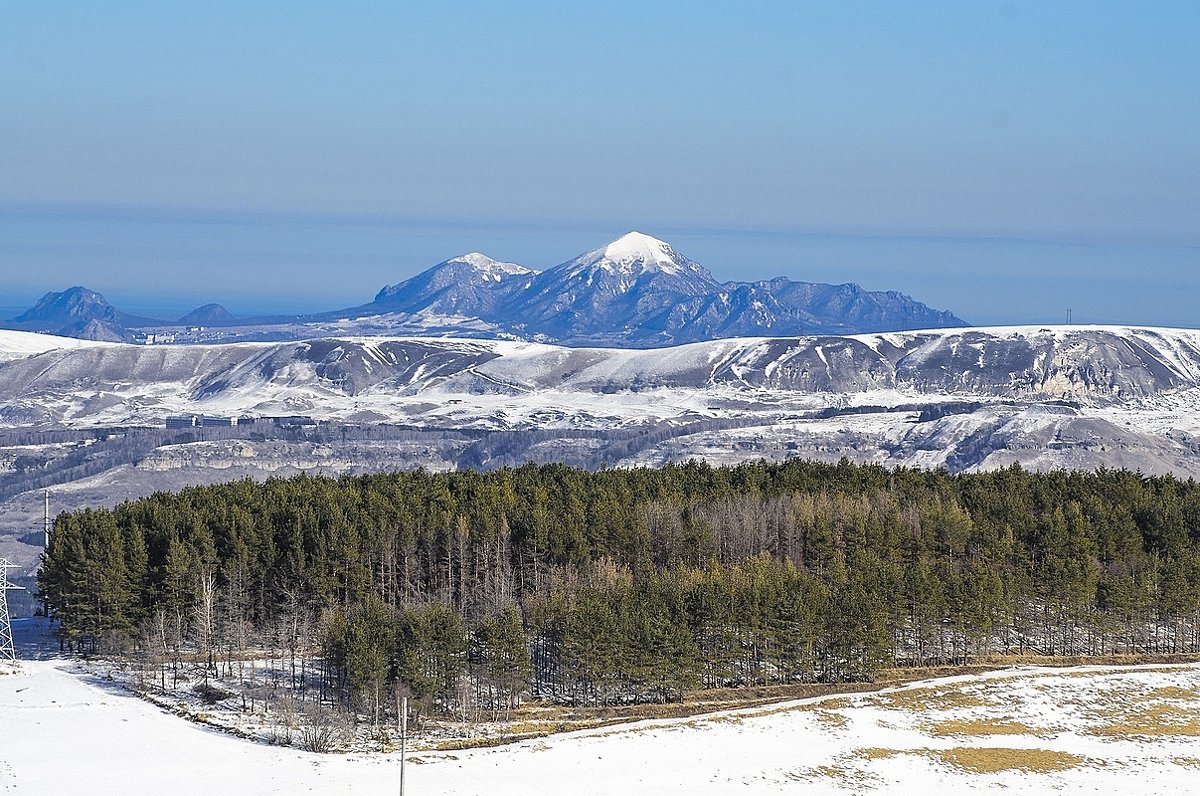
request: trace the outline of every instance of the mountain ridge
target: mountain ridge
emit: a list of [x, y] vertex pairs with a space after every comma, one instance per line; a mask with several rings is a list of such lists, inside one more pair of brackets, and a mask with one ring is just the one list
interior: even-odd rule
[[[764, 334], [782, 335], [867, 332], [963, 326], [967, 323], [950, 312], [935, 310], [899, 291], [867, 291], [855, 284], [832, 285], [798, 282], [782, 277], [756, 282], [719, 282], [706, 268], [675, 251], [668, 243], [635, 231], [539, 273], [530, 271], [488, 291], [487, 300], [452, 306], [432, 297], [398, 306], [386, 302], [382, 290], [373, 303], [326, 315], [327, 319], [351, 320], [359, 313], [382, 316], [400, 309], [411, 317], [421, 314], [466, 316], [517, 338], [577, 346], [657, 347], [724, 337]], [[419, 296], [421, 286], [453, 260], [445, 262], [387, 289], [392, 295]], [[459, 331], [474, 333], [464, 324]]]
[[839, 285], [799, 282], [783, 277], [753, 282], [719, 282], [705, 267], [675, 251], [669, 243], [639, 232], [631, 232], [542, 272], [473, 252], [445, 260], [401, 282], [384, 286], [368, 304], [309, 315], [235, 318], [217, 304], [206, 305], [173, 322], [140, 318], [119, 312], [99, 294], [82, 287], [47, 294], [37, 305], [9, 323], [9, 327], [95, 339], [132, 341], [137, 336], [132, 330], [181, 326], [220, 326], [223, 340], [300, 339], [329, 333], [430, 334], [520, 339], [569, 345], [649, 348], [737, 336], [837, 334], [964, 326], [968, 325], [949, 311], [933, 309], [900, 291], [868, 291], [853, 283]]

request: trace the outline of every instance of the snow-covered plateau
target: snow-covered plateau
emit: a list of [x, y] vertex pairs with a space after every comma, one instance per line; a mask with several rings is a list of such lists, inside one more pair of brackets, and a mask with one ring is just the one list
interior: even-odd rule
[[[792, 790], [813, 794], [880, 793], [1120, 793], [1132, 795], [1185, 792], [1200, 766], [1200, 665], [1132, 667], [1016, 668], [984, 675], [933, 680], [877, 692], [799, 701], [681, 719], [664, 719], [544, 737], [496, 747], [444, 752], [416, 738], [405, 767], [407, 792], [448, 794], [773, 793]], [[49, 655], [48, 639], [31, 642], [36, 620], [19, 620], [16, 630], [23, 659], [16, 670], [0, 667], [0, 709], [5, 717], [0, 744], [0, 791], [35, 796], [82, 790], [95, 794], [158, 793], [189, 794], [232, 793], [397, 793], [401, 759], [397, 753], [316, 754], [235, 737], [183, 719], [133, 696], [100, 670]]]
[[[1036, 467], [1100, 465], [1192, 473], [1200, 424], [1200, 332], [1191, 330], [1070, 326], [940, 330], [836, 337], [738, 338], [645, 350], [564, 347], [514, 341], [436, 338], [336, 337], [295, 342], [173, 346], [96, 343], [21, 332], [0, 332], [0, 428], [159, 426], [171, 415], [240, 417], [303, 416], [346, 423], [393, 423], [422, 428], [505, 430], [587, 429], [601, 431], [655, 424], [694, 428], [694, 434], [672, 435], [662, 446], [640, 449], [631, 463], [652, 463], [698, 455], [720, 461], [801, 454], [964, 470], [1020, 462]], [[704, 422], [734, 421], [742, 431], [713, 437]]]
[[[1200, 477], [1200, 331], [1156, 328], [1063, 326], [936, 330], [843, 336], [734, 338], [656, 349], [574, 348], [519, 341], [416, 337], [333, 337], [300, 341], [211, 345], [138, 345], [96, 342], [0, 330], [0, 552], [32, 573], [38, 553], [43, 486], [52, 487], [54, 511], [105, 504], [194, 484], [307, 473], [337, 475], [419, 467], [433, 469], [482, 468], [555, 461], [588, 468], [649, 465], [699, 458], [714, 464], [795, 457], [971, 471], [1017, 464], [1037, 470], [1115, 468]], [[164, 429], [167, 417], [239, 418], [236, 429]], [[242, 426], [243, 418], [298, 418], [325, 425], [293, 428], [268, 420]]]

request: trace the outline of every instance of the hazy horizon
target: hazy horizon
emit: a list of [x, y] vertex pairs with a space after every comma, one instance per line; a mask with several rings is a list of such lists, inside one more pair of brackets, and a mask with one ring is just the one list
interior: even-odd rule
[[[19, 232], [10, 239], [6, 256], [27, 262], [0, 290], [0, 318], [8, 319], [30, 307], [44, 294], [80, 284], [99, 292], [124, 312], [171, 320], [211, 301], [237, 315], [305, 313], [339, 309], [369, 302], [383, 285], [398, 283], [441, 261], [473, 250], [543, 271], [634, 228], [465, 227], [372, 217], [144, 211], [135, 209], [73, 208], [69, 213], [41, 208], [21, 211]], [[1075, 322], [1200, 327], [1200, 311], [1189, 296], [1186, 276], [1160, 279], [1158, 292], [1136, 290], [1146, 280], [1145, 263], [1167, 263], [1164, 273], [1186, 275], [1197, 249], [1146, 244], [777, 231], [662, 229], [639, 225], [639, 230], [668, 241], [679, 251], [707, 268], [721, 281], [748, 281], [783, 276], [799, 281], [859, 284], [868, 290], [896, 290], [978, 325], [1061, 322], [1069, 306]], [[0, 219], [13, 218], [14, 210], [0, 208]], [[259, 275], [247, 285], [246, 270]]]

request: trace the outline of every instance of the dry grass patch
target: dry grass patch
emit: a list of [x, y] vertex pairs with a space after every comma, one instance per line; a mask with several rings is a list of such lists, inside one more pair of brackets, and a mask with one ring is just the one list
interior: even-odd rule
[[858, 748], [851, 753], [854, 757], [866, 760], [871, 760], [886, 759], [901, 754], [905, 754], [904, 750], [874, 747]]
[[571, 732], [596, 726], [593, 722], [562, 720], [551, 720], [528, 720], [516, 722], [511, 722], [503, 726], [504, 735], [515, 736], [543, 735], [547, 734]]
[[[744, 717], [737, 715], [712, 715], [714, 716], [703, 717], [702, 721], [714, 724], [722, 724], [741, 725], [744, 721]], [[689, 726], [695, 726], [697, 722], [689, 722]]]
[[879, 782], [878, 777], [856, 767], [837, 764], [827, 764], [791, 772], [787, 776], [792, 779], [800, 781], [811, 781], [817, 779], [827, 779], [836, 781], [848, 790], [858, 792], [875, 787]]
[[[936, 677], [983, 673], [1002, 663], [998, 659], [989, 665], [885, 670], [874, 683], [810, 683], [718, 689], [686, 693], [686, 702], [608, 706], [563, 706], [544, 701], [526, 703], [513, 711], [510, 722], [499, 723], [486, 737], [446, 743], [447, 748], [505, 744], [512, 741], [586, 729], [597, 730], [638, 721], [679, 721], [680, 726], [690, 728], [705, 724], [731, 724], [782, 713], [803, 712], [813, 716], [824, 728], [841, 730], [853, 725], [849, 708], [874, 707], [906, 714], [905, 727], [915, 718], [936, 736], [1042, 735], [1059, 731], [1055, 728], [1033, 728], [1011, 718], [954, 720], [956, 716], [1014, 710], [1007, 695], [1009, 678], [957, 684], [919, 682]], [[1117, 736], [1124, 734], [1200, 736], [1200, 727], [1167, 714], [1135, 710], [1133, 715], [1124, 707], [1157, 700], [1200, 708], [1200, 689], [1175, 686], [1148, 689], [1104, 680], [1120, 670], [1098, 672], [1055, 672], [1054, 677], [1100, 677], [1097, 688], [1087, 695], [1062, 698], [1055, 683], [1038, 683], [1044, 673], [1019, 674], [1015, 679], [1030, 682], [1063, 705], [1077, 708], [1098, 726], [1093, 734]], [[1178, 671], [1178, 667], [1159, 660], [1138, 672]], [[919, 683], [910, 687], [882, 693], [878, 690], [907, 683]], [[1117, 710], [1097, 711], [1097, 703], [1122, 706]], [[1151, 663], [1149, 659], [1135, 660], [1121, 659], [1121, 663]], [[898, 727], [884, 719], [876, 719], [885, 728]], [[736, 716], [716, 715], [733, 709], [740, 712]], [[780, 704], [795, 700], [813, 700], [803, 704]], [[1055, 660], [1057, 666], [1077, 661]], [[1030, 662], [1048, 663], [1034, 657]]]
[[1128, 737], [1132, 736], [1155, 737], [1167, 736], [1200, 737], [1200, 723], [1195, 716], [1195, 710], [1177, 705], [1160, 703], [1152, 705], [1129, 704], [1107, 709], [1098, 715], [1104, 722], [1088, 729], [1089, 734], [1105, 737]]
[[993, 747], [959, 747], [948, 749], [931, 749], [927, 748], [901, 749], [867, 747], [854, 750], [851, 757], [868, 761], [886, 759], [899, 755], [913, 755], [926, 757], [969, 772], [979, 774], [999, 773], [1007, 771], [1020, 771], [1028, 773], [1048, 773], [1070, 770], [1087, 762], [1086, 758], [1068, 753], [1045, 749], [1028, 749]]
[[853, 705], [851, 699], [844, 697], [838, 697], [833, 699], [823, 700], [814, 707], [825, 710], [841, 710], [849, 708]]
[[1153, 689], [1144, 696], [1148, 699], [1183, 701], [1200, 701], [1200, 695], [1195, 688], [1187, 688], [1176, 686], [1161, 686]]
[[849, 717], [843, 714], [827, 710], [818, 710], [814, 714], [820, 723], [834, 729], [844, 729], [849, 726], [850, 722]]
[[982, 719], [951, 719], [927, 725], [927, 732], [935, 737], [958, 736], [1023, 735], [1035, 736], [1045, 732], [1019, 721], [1005, 718], [1001, 719], [980, 718]]
[[927, 754], [944, 763], [972, 773], [989, 774], [1011, 771], [1020, 771], [1030, 773], [1049, 773], [1070, 770], [1083, 764], [1087, 760], [1080, 756], [1064, 752], [1044, 749], [1024, 749], [989, 747], [958, 747], [944, 750], [923, 750]]
[[429, 746], [432, 751], [447, 751], [464, 750], [497, 746], [563, 733], [593, 728], [598, 725], [592, 722], [545, 719], [516, 721], [499, 726], [499, 731], [484, 735], [469, 737], [453, 737], [436, 741]]
[[1200, 768], [1200, 758], [1185, 756], [1172, 757], [1172, 762], [1176, 765], [1191, 768]]
[[849, 718], [836, 712], [852, 708], [854, 703], [844, 697], [805, 704], [763, 708], [746, 710], [738, 716], [730, 717], [712, 717], [709, 721], [732, 721], [738, 723], [744, 718], [759, 718], [773, 716], [788, 713], [800, 713], [811, 714], [824, 723], [844, 727], [849, 723]]
[[463, 738], [441, 741], [434, 744], [430, 747], [431, 751], [441, 752], [450, 751], [460, 751], [497, 746], [504, 744], [527, 740], [541, 736], [537, 735], [513, 736], [485, 736], [473, 738]]

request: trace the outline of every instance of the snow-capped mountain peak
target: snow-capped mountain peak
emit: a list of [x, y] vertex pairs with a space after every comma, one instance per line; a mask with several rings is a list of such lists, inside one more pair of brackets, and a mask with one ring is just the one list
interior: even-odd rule
[[632, 231], [602, 247], [584, 253], [568, 264], [571, 272], [599, 269], [616, 274], [629, 275], [654, 271], [675, 275], [693, 273], [711, 279], [707, 271], [697, 264], [679, 254], [666, 242], [640, 232]]
[[654, 265], [668, 271], [676, 270], [678, 256], [667, 242], [633, 230], [605, 246], [602, 250], [603, 260], [608, 263], [628, 263], [641, 262], [647, 265]]
[[447, 260], [446, 263], [463, 263], [468, 265], [474, 270], [479, 272], [488, 278], [493, 278], [498, 281], [505, 276], [517, 276], [537, 273], [535, 271], [516, 263], [497, 261], [479, 252], [472, 252]]
[[389, 313], [423, 314], [427, 316], [457, 316], [484, 319], [492, 314], [498, 301], [514, 290], [518, 290], [537, 272], [516, 263], [497, 261], [479, 252], [471, 252], [444, 261], [398, 284], [386, 286], [378, 293], [372, 303], [343, 312], [360, 313], [359, 317]]

